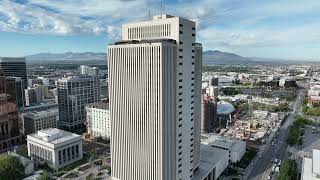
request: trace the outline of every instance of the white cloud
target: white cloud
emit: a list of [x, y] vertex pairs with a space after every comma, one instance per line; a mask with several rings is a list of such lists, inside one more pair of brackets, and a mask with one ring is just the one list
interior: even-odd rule
[[[272, 0], [268, 1], [230, 0], [208, 0], [186, 1], [181, 1], [175, 4], [169, 3], [166, 6], [166, 12], [185, 17], [196, 21], [198, 26], [198, 36], [205, 46], [213, 48], [220, 47], [228, 47], [271, 46], [298, 43], [312, 43], [320, 41], [319, 35], [316, 30], [320, 28], [320, 24], [296, 24], [291, 27], [280, 27], [276, 28], [272, 27], [272, 23], [263, 27], [256, 27], [257, 24], [264, 23], [273, 18], [287, 18], [294, 19], [296, 15], [302, 16], [309, 13], [316, 13], [320, 11], [320, 5], [319, 0], [299, 1], [301, 0]], [[10, 0], [0, 0], [0, 30], [28, 33], [58, 34], [62, 35], [77, 34], [106, 34], [109, 40], [118, 40], [121, 35], [120, 29], [122, 23], [130, 21], [143, 19], [147, 17], [149, 8], [154, 13], [161, 1], [157, 0], [52, 0], [28, 0], [25, 4], [20, 4]]]

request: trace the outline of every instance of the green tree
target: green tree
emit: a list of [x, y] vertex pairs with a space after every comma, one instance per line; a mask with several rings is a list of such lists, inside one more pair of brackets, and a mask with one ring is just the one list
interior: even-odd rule
[[293, 160], [285, 160], [282, 165], [280, 169], [279, 175], [278, 176], [278, 180], [296, 180], [297, 176], [297, 165], [295, 161]]
[[50, 177], [47, 171], [46, 171], [40, 176], [39, 180], [50, 180]]
[[10, 155], [1, 155], [0, 158], [0, 180], [11, 180], [22, 179], [22, 178], [24, 175], [24, 166], [22, 165], [17, 157]]
[[22, 155], [20, 156], [28, 157], [28, 149], [26, 144], [23, 145], [17, 149], [17, 154]]

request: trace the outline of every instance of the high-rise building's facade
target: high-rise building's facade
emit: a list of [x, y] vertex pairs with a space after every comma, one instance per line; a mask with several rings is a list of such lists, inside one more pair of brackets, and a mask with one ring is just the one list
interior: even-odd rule
[[31, 134], [43, 129], [53, 128], [57, 128], [57, 126], [59, 118], [59, 114], [58, 109], [48, 109], [50, 110], [39, 111], [35, 111], [23, 113], [23, 131], [25, 135]]
[[4, 57], [0, 57], [0, 69], [2, 69], [6, 77], [7, 76], [16, 77], [20, 77], [22, 80], [23, 87], [24, 89], [27, 88], [27, 77], [26, 66], [26, 62], [25, 58], [20, 58]]
[[195, 34], [196, 32], [195, 23], [183, 18], [165, 15], [154, 16], [153, 20], [127, 24], [123, 25], [122, 33], [123, 41], [110, 46], [108, 50], [110, 111], [111, 115], [111, 143], [112, 165], [112, 177], [121, 180], [185, 180], [192, 179], [193, 173], [199, 165], [200, 127], [200, 116], [201, 66], [201, 47], [196, 42]]
[[60, 79], [58, 82], [58, 93], [59, 115], [59, 121], [58, 126], [63, 129], [73, 132], [85, 132], [85, 119], [86, 121], [85, 106], [90, 103], [100, 102], [100, 80], [98, 76], [80, 76], [76, 77], [72, 77]]
[[6, 77], [0, 68], [0, 152], [5, 152], [11, 149], [15, 146], [21, 144], [22, 140], [22, 137], [19, 132], [19, 122], [17, 106], [16, 89], [16, 78]]
[[16, 79], [16, 87], [17, 93], [16, 91], [18, 103], [17, 106], [20, 108], [24, 106], [24, 89], [28, 88], [27, 87], [27, 80], [26, 63], [25, 58], [18, 58], [4, 57], [0, 57], [0, 70], [1, 68], [5, 76], [9, 77], [15, 77]]

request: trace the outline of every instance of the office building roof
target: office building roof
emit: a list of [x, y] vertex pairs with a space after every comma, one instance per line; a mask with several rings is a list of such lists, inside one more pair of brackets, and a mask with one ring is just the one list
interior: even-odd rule
[[59, 144], [72, 139], [76, 138], [80, 138], [80, 135], [72, 133], [55, 128], [51, 128], [47, 129], [41, 130], [36, 133], [29, 135], [28, 136], [28, 137], [35, 138], [42, 141], [51, 143], [52, 144]]

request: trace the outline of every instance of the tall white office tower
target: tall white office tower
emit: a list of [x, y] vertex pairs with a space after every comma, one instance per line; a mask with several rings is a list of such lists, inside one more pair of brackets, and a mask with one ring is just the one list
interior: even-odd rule
[[185, 180], [192, 179], [194, 170], [199, 166], [200, 124], [201, 59], [201, 46], [195, 43], [196, 23], [183, 18], [165, 15], [154, 16], [152, 20], [134, 23], [125, 24], [122, 29], [123, 41], [110, 45], [108, 49], [110, 95], [111, 131], [112, 175], [115, 179], [124, 180]]

